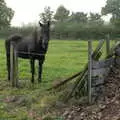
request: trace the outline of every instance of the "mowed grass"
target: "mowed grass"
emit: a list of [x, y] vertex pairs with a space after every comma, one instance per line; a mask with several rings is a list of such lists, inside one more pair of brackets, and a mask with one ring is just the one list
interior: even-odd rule
[[[29, 60], [19, 59], [19, 84], [23, 87], [16, 89], [18, 88], [12, 88], [10, 83], [7, 81], [6, 60], [5, 49], [4, 44], [4, 40], [0, 40], [0, 119], [11, 120], [23, 120], [21, 119], [29, 120], [33, 120], [33, 116], [28, 113], [33, 110], [36, 111], [37, 117], [37, 115], [41, 117], [42, 113], [41, 107], [42, 108], [50, 106], [44, 102], [49, 101], [49, 105], [52, 101], [55, 101], [58, 96], [47, 93], [46, 90], [47, 88], [51, 87], [54, 82], [57, 81], [61, 80], [70, 76], [77, 72], [81, 71], [84, 67], [84, 66], [87, 62], [87, 58], [88, 54], [87, 49], [88, 51], [87, 43], [86, 41], [78, 40], [70, 40], [72, 41], [64, 40], [51, 40], [49, 44], [49, 48], [47, 53], [46, 55], [46, 59], [44, 64], [43, 67], [42, 83], [40, 84], [37, 83], [37, 76], [38, 66], [36, 61], [36, 68], [35, 66], [36, 71], [35, 78], [35, 83], [33, 86], [30, 82], [31, 76], [30, 69]], [[23, 99], [24, 97], [27, 102], [25, 105], [19, 106], [18, 104], [6, 102], [6, 99], [12, 99], [10, 98], [14, 96], [19, 96]], [[94, 49], [98, 42], [94, 40], [93, 44], [93, 48], [94, 46]]]

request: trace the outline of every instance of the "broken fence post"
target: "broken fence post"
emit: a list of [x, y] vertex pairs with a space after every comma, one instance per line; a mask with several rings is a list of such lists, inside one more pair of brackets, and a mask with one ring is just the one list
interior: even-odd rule
[[110, 51], [110, 35], [108, 33], [106, 41], [106, 56], [109, 55]]
[[89, 40], [88, 43], [88, 100], [90, 104], [92, 101], [92, 88], [91, 90], [92, 84], [92, 40]]

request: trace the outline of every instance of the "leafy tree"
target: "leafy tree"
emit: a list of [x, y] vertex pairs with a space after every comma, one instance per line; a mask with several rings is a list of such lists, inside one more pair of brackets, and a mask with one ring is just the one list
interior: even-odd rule
[[78, 12], [74, 13], [74, 11], [70, 17], [70, 21], [80, 23], [87, 23], [88, 17], [87, 19], [87, 14], [86, 14], [83, 12]]
[[0, 0], [0, 29], [5, 28], [3, 27], [8, 27], [9, 26], [14, 14], [14, 12], [11, 8], [7, 7], [7, 6], [4, 0]]
[[62, 22], [66, 20], [68, 18], [69, 14], [69, 10], [68, 10], [62, 5], [60, 5], [57, 9], [55, 15], [54, 14], [54, 19], [60, 22]]
[[102, 15], [112, 14], [110, 15], [112, 15], [111, 22], [116, 25], [120, 25], [120, 0], [107, 0], [105, 7], [103, 7], [101, 13], [102, 11]]
[[104, 22], [101, 17], [101, 15], [97, 13], [90, 13], [89, 20], [89, 24], [91, 25], [95, 24], [93, 25], [102, 25]]
[[40, 20], [44, 23], [46, 23], [48, 21], [52, 21], [53, 17], [53, 11], [51, 11], [51, 8], [49, 6], [44, 8], [44, 12], [42, 13], [40, 13]]

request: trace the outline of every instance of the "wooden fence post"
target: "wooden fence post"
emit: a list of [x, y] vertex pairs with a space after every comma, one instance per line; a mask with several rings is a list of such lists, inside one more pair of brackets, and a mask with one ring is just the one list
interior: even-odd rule
[[110, 35], [108, 33], [106, 41], [106, 56], [109, 55], [110, 49]]
[[15, 55], [14, 67], [15, 71], [14, 69], [15, 73], [15, 86], [18, 87], [18, 58], [16, 49], [14, 49], [14, 57]]
[[92, 87], [91, 89], [92, 85], [92, 40], [89, 40], [88, 43], [88, 100], [90, 104], [92, 101]]
[[12, 84], [13, 88], [15, 84], [14, 79], [14, 48], [13, 44], [15, 43], [11, 42], [10, 47], [10, 80]]
[[11, 42], [10, 47], [10, 80], [12, 84], [12, 87], [17, 87], [18, 85], [18, 79], [17, 81], [18, 77], [17, 79], [18, 67], [18, 62], [17, 53], [15, 49], [15, 43], [13, 42]]

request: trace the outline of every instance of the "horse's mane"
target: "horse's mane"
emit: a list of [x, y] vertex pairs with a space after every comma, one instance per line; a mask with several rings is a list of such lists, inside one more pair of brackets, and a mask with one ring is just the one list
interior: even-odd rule
[[40, 42], [41, 38], [40, 35], [41, 37], [40, 32], [39, 30], [36, 26], [33, 33], [33, 39], [36, 45], [37, 44]]
[[38, 38], [38, 34], [37, 29], [36, 27], [33, 33], [33, 39], [35, 43], [36, 44], [37, 44]]

